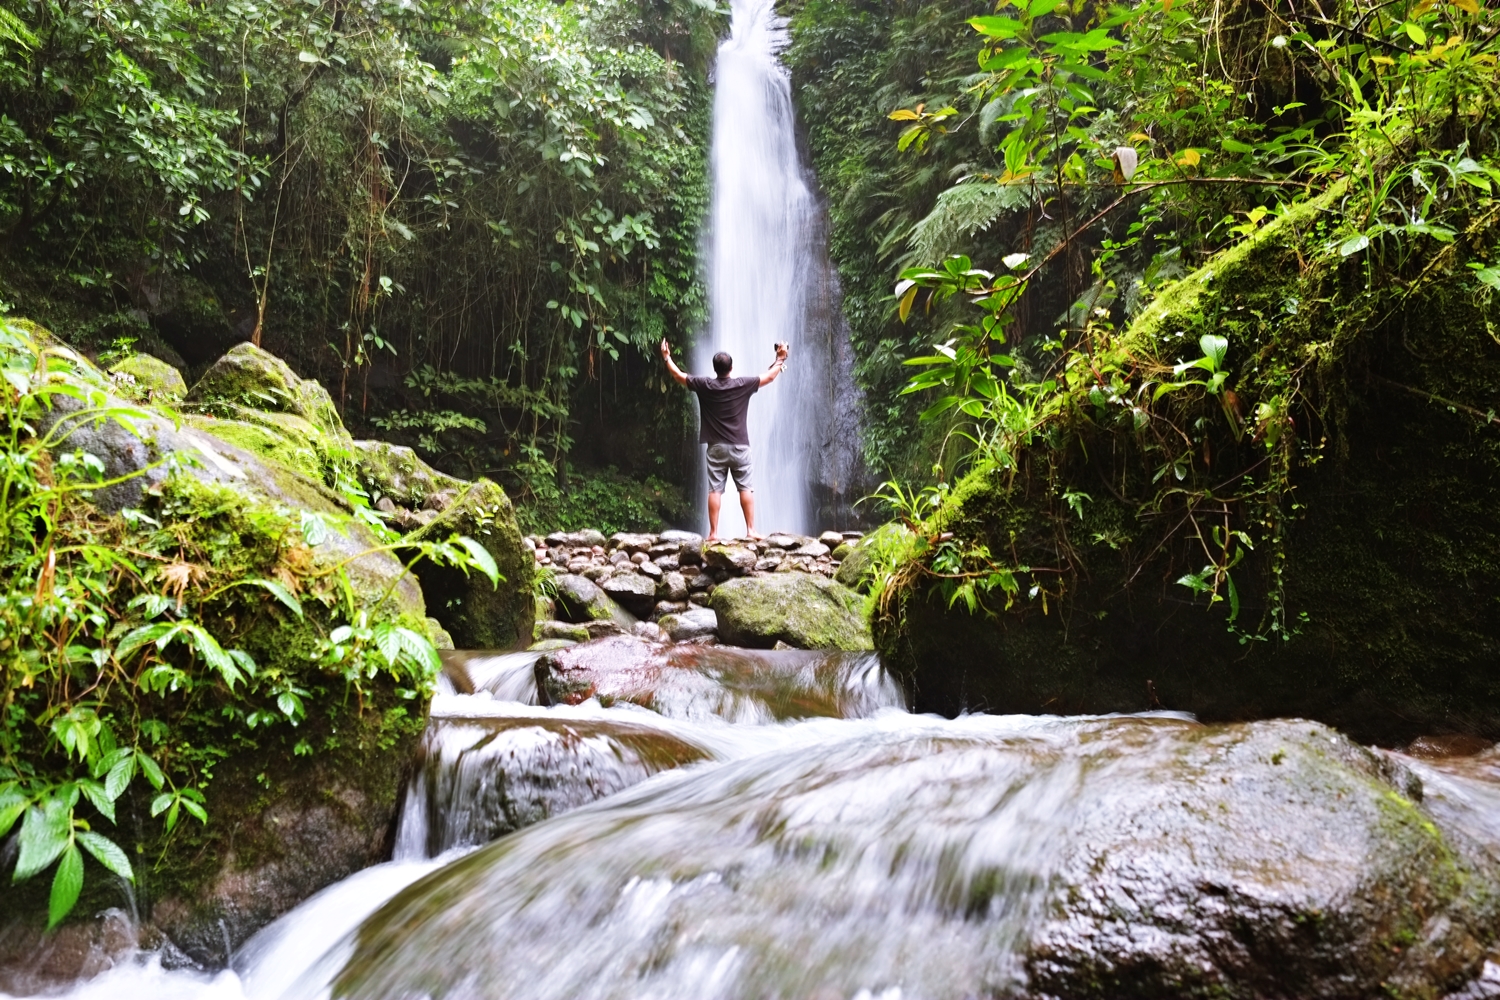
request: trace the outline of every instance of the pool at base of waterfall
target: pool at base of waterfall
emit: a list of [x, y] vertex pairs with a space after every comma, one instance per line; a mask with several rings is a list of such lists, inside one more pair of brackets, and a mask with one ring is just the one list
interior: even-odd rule
[[113, 967], [70, 988], [69, 1000], [266, 1000], [302, 998], [521, 1000], [774, 997], [841, 1000], [1223, 996], [1414, 996], [1472, 998], [1500, 995], [1500, 753], [1468, 746], [1463, 756], [1416, 757], [1362, 747], [1323, 725], [1295, 719], [1209, 726], [1175, 713], [1096, 717], [913, 716], [873, 655], [719, 649], [675, 667], [701, 675], [652, 710], [633, 703], [536, 706], [535, 654], [464, 654], [465, 689], [436, 696], [396, 834], [396, 858], [329, 887], [254, 936], [219, 973], [176, 966], [170, 948], [115, 955]]

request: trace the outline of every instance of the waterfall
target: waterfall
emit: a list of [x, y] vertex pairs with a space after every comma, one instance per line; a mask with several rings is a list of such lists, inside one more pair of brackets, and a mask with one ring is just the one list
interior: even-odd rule
[[[823, 213], [798, 153], [789, 75], [778, 57], [789, 41], [785, 19], [775, 13], [773, 0], [733, 0], [731, 36], [718, 49], [711, 158], [713, 180], [711, 234], [708, 251], [711, 335], [699, 343], [694, 360], [695, 371], [710, 373], [712, 354], [726, 350], [734, 359], [736, 376], [759, 374], [772, 363], [776, 341], [792, 343], [791, 363], [784, 376], [752, 397], [749, 425], [754, 466], [757, 529], [806, 533], [848, 521], [846, 493], [852, 486], [858, 442], [857, 401], [835, 279], [828, 264]], [[730, 538], [744, 533], [743, 517], [734, 495], [725, 498], [719, 533]]]

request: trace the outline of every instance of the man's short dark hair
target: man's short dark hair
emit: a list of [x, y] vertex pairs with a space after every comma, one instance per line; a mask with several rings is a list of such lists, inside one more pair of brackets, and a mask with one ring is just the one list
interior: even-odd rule
[[732, 369], [733, 364], [732, 357], [726, 352], [718, 352], [713, 357], [712, 361], [717, 377], [722, 378], [726, 378]]

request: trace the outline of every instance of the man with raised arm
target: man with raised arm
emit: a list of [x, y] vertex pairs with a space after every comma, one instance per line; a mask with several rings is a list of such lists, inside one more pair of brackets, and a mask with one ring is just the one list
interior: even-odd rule
[[747, 415], [750, 398], [760, 387], [769, 384], [784, 370], [788, 353], [788, 344], [776, 344], [776, 359], [765, 372], [757, 376], [731, 377], [733, 361], [729, 354], [721, 351], [713, 356], [714, 378], [687, 375], [672, 360], [667, 339], [660, 343], [661, 354], [673, 379], [693, 391], [699, 397], [701, 417], [700, 443], [707, 444], [709, 541], [716, 540], [723, 492], [727, 477], [732, 474], [739, 496], [748, 536], [757, 539], [763, 537], [755, 531], [751, 457], [747, 425]]

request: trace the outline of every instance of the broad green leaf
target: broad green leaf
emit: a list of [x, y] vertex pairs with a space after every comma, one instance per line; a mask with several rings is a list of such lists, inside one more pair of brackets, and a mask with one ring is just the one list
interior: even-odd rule
[[162, 792], [153, 799], [150, 809], [150, 815], [155, 818], [171, 806], [174, 800], [173, 794], [169, 792]]
[[71, 912], [80, 894], [83, 882], [84, 869], [82, 856], [75, 844], [67, 843], [52, 884], [49, 901], [49, 930], [56, 926]]
[[126, 634], [116, 646], [114, 653], [116, 659], [122, 663], [139, 649], [151, 643], [157, 642], [177, 628], [173, 623], [155, 623], [139, 627]]
[[1226, 138], [1221, 141], [1222, 148], [1228, 152], [1241, 154], [1254, 152], [1255, 146], [1233, 139]]
[[492, 584], [497, 586], [501, 579], [498, 569], [493, 557], [485, 547], [474, 539], [467, 536], [459, 536], [456, 541], [468, 554], [472, 564], [476, 568], [491, 580]]
[[8, 833], [15, 823], [25, 812], [30, 800], [18, 790], [12, 789], [0, 795], [0, 837], [4, 837]]
[[83, 794], [99, 813], [113, 824], [116, 820], [113, 800], [107, 795], [105, 787], [95, 782], [89, 781], [79, 782], [79, 787]]
[[292, 692], [281, 692], [277, 698], [277, 705], [284, 715], [295, 723], [301, 719], [305, 711], [300, 697]]
[[109, 799], [114, 800], [118, 798], [128, 786], [134, 776], [136, 767], [136, 755], [127, 749], [123, 756], [110, 768], [105, 779], [105, 794]]
[[970, 18], [967, 23], [986, 36], [1003, 39], [1013, 38], [1024, 32], [1024, 27], [1020, 22], [1004, 17], [990, 15]]
[[50, 798], [40, 807], [32, 807], [26, 811], [19, 836], [19, 853], [12, 881], [18, 883], [30, 878], [46, 868], [67, 848], [71, 841], [71, 808], [61, 798]]
[[1362, 234], [1347, 239], [1339, 248], [1341, 256], [1347, 257], [1360, 252], [1368, 247], [1370, 242], [1368, 236]]
[[165, 783], [165, 777], [159, 766], [150, 756], [138, 750], [136, 754], [136, 758], [140, 765], [142, 772], [154, 789], [159, 791]]
[[386, 660], [389, 666], [394, 666], [401, 652], [401, 641], [394, 626], [384, 623], [375, 626], [372, 631], [375, 645]]
[[1205, 334], [1200, 339], [1200, 348], [1203, 352], [1205, 358], [1211, 362], [1212, 366], [1209, 370], [1216, 373], [1222, 369], [1227, 356], [1228, 340], [1222, 336], [1211, 334]]
[[108, 838], [100, 834], [89, 831], [80, 831], [75, 835], [77, 841], [107, 869], [128, 881], [134, 882], [133, 870], [125, 851]]
[[441, 659], [434, 645], [425, 637], [407, 628], [397, 628], [397, 632], [403, 648], [411, 658], [422, 664], [434, 676], [442, 670]]
[[1415, 23], [1408, 21], [1402, 25], [1403, 29], [1412, 42], [1419, 46], [1425, 46], [1427, 42], [1427, 36], [1425, 31], [1422, 27]]
[[269, 579], [258, 579], [250, 581], [252, 584], [263, 588], [295, 614], [299, 618], [303, 616], [303, 608], [299, 601], [283, 583]]

